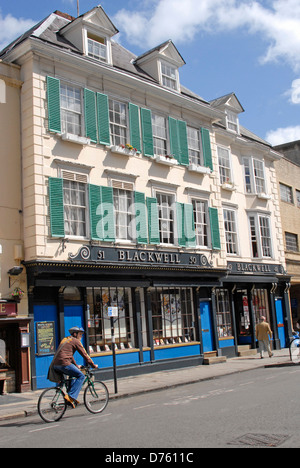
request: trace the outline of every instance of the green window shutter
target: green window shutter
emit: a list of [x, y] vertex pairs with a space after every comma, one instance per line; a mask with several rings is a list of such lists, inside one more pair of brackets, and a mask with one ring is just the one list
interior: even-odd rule
[[101, 187], [99, 186], [94, 185], [90, 184], [89, 187], [89, 196], [90, 218], [90, 227], [91, 239], [96, 240], [102, 240], [103, 237], [101, 232], [97, 232], [97, 226], [100, 221], [100, 217], [97, 213], [97, 209], [101, 204]]
[[179, 163], [181, 162], [180, 147], [179, 143], [178, 130], [178, 124], [176, 119], [169, 117], [169, 128], [170, 144], [171, 154], [176, 158]]
[[114, 219], [113, 196], [113, 189], [110, 187], [103, 187], [90, 184], [89, 186], [90, 208], [91, 239], [111, 242], [115, 240], [115, 226]]
[[147, 213], [145, 199], [145, 194], [138, 192], [134, 192], [135, 206], [136, 228], [136, 237], [137, 243], [142, 244], [148, 244], [147, 218]]
[[60, 104], [60, 80], [49, 76], [47, 76], [47, 91], [48, 113], [48, 127], [49, 131], [57, 133], [61, 133], [61, 127]]
[[196, 245], [196, 238], [195, 225], [194, 216], [193, 205], [191, 204], [185, 204], [184, 207], [184, 216], [185, 236], [185, 240], [186, 246], [191, 247], [195, 247]]
[[65, 237], [64, 222], [64, 214], [63, 191], [63, 179], [59, 178], [53, 178], [49, 177], [49, 197], [50, 215], [50, 219], [51, 235], [54, 237]]
[[186, 122], [178, 120], [178, 134], [179, 138], [180, 154], [180, 163], [183, 165], [189, 165], [189, 156], [188, 145], [187, 130], [187, 126]]
[[142, 108], [141, 111], [142, 134], [143, 140], [143, 154], [146, 156], [153, 157], [154, 155], [153, 135], [152, 130], [152, 118], [151, 111], [147, 109]]
[[110, 132], [109, 115], [109, 111], [108, 96], [104, 94], [97, 93], [97, 106], [98, 128], [98, 132], [100, 145], [101, 144], [109, 146], [110, 144]]
[[211, 232], [212, 248], [217, 250], [221, 250], [220, 233], [219, 229], [218, 210], [215, 208], [209, 208], [210, 223], [211, 227]]
[[158, 211], [158, 207], [156, 198], [147, 198], [148, 220], [149, 244], [159, 244], [160, 242], [159, 225]]
[[97, 143], [97, 128], [96, 105], [96, 94], [92, 91], [84, 88], [84, 93], [85, 115], [85, 121], [86, 137], [91, 139], [92, 142]]
[[206, 128], [201, 128], [202, 144], [203, 149], [204, 165], [210, 168], [213, 172], [212, 154], [211, 150], [210, 135], [209, 130], [205, 129]]
[[136, 148], [139, 153], [141, 153], [141, 141], [140, 126], [139, 111], [139, 107], [131, 103], [129, 103], [129, 112], [130, 134], [130, 144], [135, 148]]
[[176, 215], [177, 233], [177, 237], [178, 245], [180, 246], [184, 246], [186, 245], [185, 236], [185, 232], [184, 211], [184, 205], [185, 204], [176, 202]]
[[114, 212], [113, 191], [113, 187], [101, 187], [102, 199], [102, 203], [103, 207], [100, 211], [103, 217], [102, 222], [104, 236], [103, 240], [112, 242], [115, 241], [116, 236], [115, 233], [115, 221]]

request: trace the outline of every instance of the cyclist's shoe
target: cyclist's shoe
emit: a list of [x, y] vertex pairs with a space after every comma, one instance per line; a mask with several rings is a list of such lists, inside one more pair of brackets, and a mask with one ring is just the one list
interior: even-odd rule
[[71, 406], [74, 410], [76, 407], [75, 403], [72, 397], [70, 397], [67, 393], [64, 397], [64, 398], [69, 406]]

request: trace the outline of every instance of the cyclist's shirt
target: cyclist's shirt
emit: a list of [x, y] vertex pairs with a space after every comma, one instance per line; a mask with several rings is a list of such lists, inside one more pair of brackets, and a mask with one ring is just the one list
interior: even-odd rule
[[74, 354], [77, 350], [80, 355], [84, 358], [89, 365], [95, 368], [96, 367], [92, 360], [81, 343], [77, 338], [71, 336], [63, 339], [61, 343], [58, 351], [54, 358], [52, 365], [57, 366], [67, 366], [71, 364], [77, 365], [74, 358]]

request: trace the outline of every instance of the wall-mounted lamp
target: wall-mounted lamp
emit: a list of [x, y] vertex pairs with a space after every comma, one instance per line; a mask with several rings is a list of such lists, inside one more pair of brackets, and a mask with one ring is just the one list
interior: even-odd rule
[[22, 273], [23, 269], [23, 267], [21, 266], [14, 266], [8, 271], [9, 279], [9, 289], [11, 286], [11, 276], [18, 276]]

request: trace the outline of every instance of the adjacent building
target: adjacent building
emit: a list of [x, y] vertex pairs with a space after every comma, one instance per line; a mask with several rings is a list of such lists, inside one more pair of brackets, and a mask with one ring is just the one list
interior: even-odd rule
[[281, 217], [283, 234], [285, 245], [286, 269], [291, 278], [291, 282], [290, 293], [293, 324], [294, 329], [297, 329], [296, 325], [300, 317], [300, 256], [299, 249], [300, 227], [300, 219], [299, 215], [300, 205], [300, 151], [299, 140], [274, 147], [275, 150], [280, 152], [285, 156], [275, 163], [280, 199]]
[[[290, 309], [288, 291], [290, 279], [286, 272], [277, 183], [274, 164], [283, 157], [268, 144], [239, 124], [239, 115], [244, 110], [234, 93], [209, 102], [184, 87], [180, 80], [180, 69], [186, 63], [171, 40], [137, 57], [113, 40], [118, 31], [102, 8], [98, 6], [77, 18], [56, 11], [2, 51], [0, 56], [5, 67], [15, 69], [19, 79], [20, 109], [16, 109], [16, 123], [20, 118], [19, 162], [16, 166], [19, 177], [18, 196], [22, 203], [18, 212], [22, 230], [17, 245], [24, 246], [22, 264], [27, 281], [18, 316], [26, 309], [30, 328], [30, 364], [32, 388], [42, 388], [48, 385], [47, 370], [59, 341], [73, 324], [83, 326], [87, 331], [85, 345], [104, 376], [111, 375], [114, 346], [119, 375], [201, 364], [207, 355], [234, 356], [241, 352], [240, 346], [256, 349], [255, 326], [261, 315], [265, 315], [273, 328], [275, 349], [285, 347], [291, 331]], [[8, 141], [8, 154], [16, 154]], [[7, 176], [7, 183], [12, 189], [12, 178]]]

